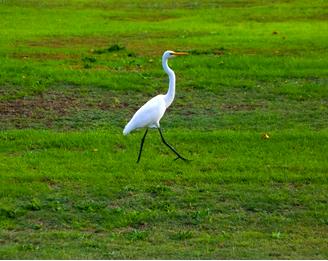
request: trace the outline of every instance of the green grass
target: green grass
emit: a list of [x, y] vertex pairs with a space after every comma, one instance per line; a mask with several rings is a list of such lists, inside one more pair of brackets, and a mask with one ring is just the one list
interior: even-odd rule
[[[0, 6], [0, 32], [0, 257], [4, 259], [207, 259], [328, 259], [328, 253], [328, 156], [328, 88], [328, 44], [327, 3], [323, 1], [292, 1], [228, 0], [192, 2], [186, 1], [102, 1], [76, 0], [30, 1], [1, 1]], [[161, 142], [157, 131], [151, 131], [147, 137], [140, 164], [135, 164], [142, 132], [136, 132], [124, 138], [121, 130], [137, 108], [154, 95], [167, 91], [167, 80], [160, 63], [161, 53], [167, 49], [188, 51], [191, 55], [169, 61], [177, 76], [177, 96], [161, 122], [166, 139], [191, 162], [173, 161], [174, 156]]]
[[2, 175], [1, 184], [1, 235], [3, 246], [0, 254], [5, 258], [155, 258], [294, 258], [311, 257], [320, 259], [327, 257], [327, 173], [328, 163], [326, 155], [328, 132], [273, 132], [270, 139], [263, 139], [254, 132], [218, 131], [213, 133], [181, 130], [178, 135], [167, 134], [192, 161], [187, 163], [172, 162], [173, 155], [161, 146], [158, 136], [151, 133], [140, 165], [135, 165], [139, 137], [136, 133], [126, 140], [121, 134], [104, 131], [57, 133], [50, 131], [11, 131], [2, 133], [1, 166]]

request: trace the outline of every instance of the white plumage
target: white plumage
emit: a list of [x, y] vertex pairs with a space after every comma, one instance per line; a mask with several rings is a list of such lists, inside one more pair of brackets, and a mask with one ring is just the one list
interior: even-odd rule
[[161, 127], [160, 126], [159, 122], [165, 112], [167, 107], [166, 106], [164, 98], [164, 95], [159, 95], [154, 97], [146, 103], [137, 111], [129, 122], [125, 127], [122, 134], [126, 135], [132, 131], [132, 130], [145, 127], [157, 128]]
[[168, 91], [165, 95], [161, 94], [156, 96], [151, 99], [146, 103], [134, 114], [132, 118], [124, 128], [123, 133], [125, 135], [129, 134], [133, 130], [146, 127], [147, 129], [141, 142], [141, 145], [137, 162], [139, 162], [142, 150], [143, 144], [149, 127], [150, 128], [158, 128], [163, 142], [167, 146], [181, 159], [186, 160], [186, 159], [179, 155], [179, 153], [170, 145], [166, 142], [162, 134], [160, 127], [160, 120], [163, 116], [167, 108], [170, 106], [174, 99], [175, 95], [175, 76], [174, 72], [168, 65], [168, 59], [181, 55], [185, 55], [188, 53], [169, 51], [165, 51], [162, 57], [162, 64], [164, 71], [168, 74], [169, 78], [169, 87]]
[[175, 92], [175, 76], [174, 72], [168, 65], [168, 59], [177, 56], [182, 55], [186, 55], [186, 53], [180, 52], [169, 51], [165, 51], [162, 57], [162, 63], [164, 71], [168, 74], [169, 78], [169, 89], [166, 95], [158, 95], [154, 97], [146, 103], [137, 111], [129, 122], [125, 127], [122, 134], [126, 135], [135, 129], [144, 127], [159, 128], [160, 126], [159, 122], [166, 110], [174, 100]]

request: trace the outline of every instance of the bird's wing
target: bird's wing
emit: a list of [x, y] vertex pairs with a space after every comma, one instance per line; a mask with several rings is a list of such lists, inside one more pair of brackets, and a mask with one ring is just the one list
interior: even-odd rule
[[160, 120], [164, 114], [166, 109], [165, 103], [163, 95], [158, 95], [153, 98], [146, 103], [137, 111], [129, 122], [125, 127], [123, 133], [127, 134], [133, 130], [139, 128], [150, 126], [158, 126]]

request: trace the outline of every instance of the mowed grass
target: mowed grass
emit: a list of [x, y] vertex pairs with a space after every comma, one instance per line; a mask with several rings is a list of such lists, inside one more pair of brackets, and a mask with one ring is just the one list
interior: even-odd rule
[[150, 132], [141, 163], [136, 165], [139, 134], [126, 139], [118, 132], [114, 133], [105, 131], [58, 133], [46, 131], [26, 131], [4, 132], [1, 136], [2, 147], [1, 152], [1, 235], [2, 241], [1, 254], [3, 258], [188, 258], [296, 258], [310, 257], [320, 259], [327, 257], [327, 226], [328, 222], [327, 203], [327, 132], [286, 132], [272, 133], [271, 139], [263, 139], [254, 132], [218, 131], [212, 133], [181, 130], [178, 134], [168, 134], [167, 138], [175, 143], [181, 152], [193, 161], [186, 163], [172, 160], [175, 156], [162, 146], [156, 132]]
[[[170, 259], [278, 259], [327, 259], [328, 255], [328, 174], [328, 88], [327, 54], [328, 44], [327, 2], [323, 1], [204, 1], [196, 3], [185, 1], [87, 1], [30, 1], [1, 1], [0, 76], [0, 257], [10, 259], [63, 259], [98, 259], [103, 258]], [[190, 55], [169, 61], [177, 76], [177, 98], [161, 121], [165, 137], [189, 162], [173, 161], [175, 155], [162, 144], [156, 129], [147, 136], [140, 164], [136, 162], [142, 131], [123, 137], [122, 129], [137, 108], [153, 96], [167, 90], [167, 77], [162, 70], [160, 58], [165, 49], [188, 51]]]

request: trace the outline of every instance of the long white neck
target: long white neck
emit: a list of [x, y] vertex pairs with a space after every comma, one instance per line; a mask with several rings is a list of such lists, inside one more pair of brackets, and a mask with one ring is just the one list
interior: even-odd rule
[[164, 71], [168, 74], [169, 78], [169, 88], [164, 98], [165, 99], [166, 107], [169, 107], [173, 101], [175, 96], [175, 74], [173, 70], [168, 66], [168, 59], [166, 58], [162, 60], [162, 64]]

